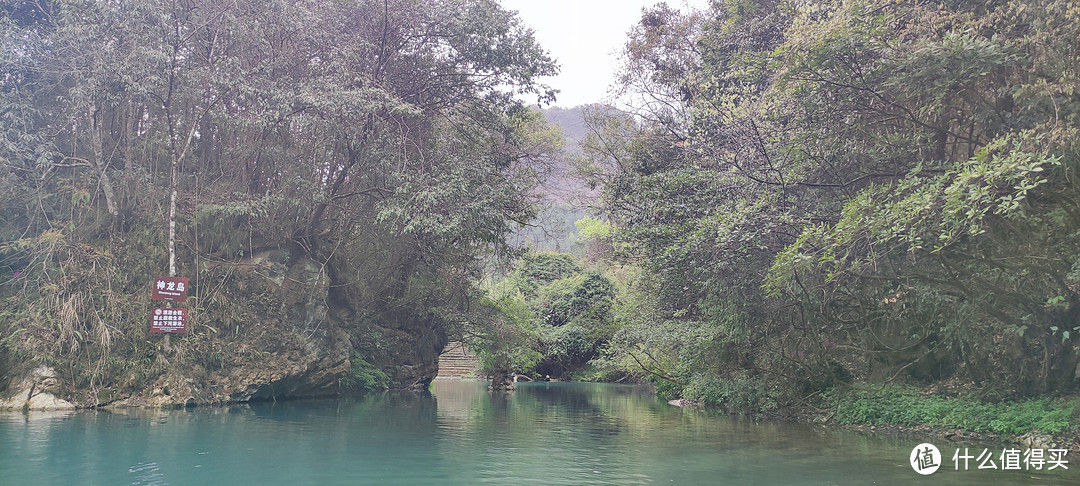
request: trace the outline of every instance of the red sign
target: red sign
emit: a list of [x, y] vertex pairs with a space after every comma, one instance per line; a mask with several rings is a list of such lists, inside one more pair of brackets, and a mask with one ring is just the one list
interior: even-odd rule
[[153, 284], [152, 297], [153, 300], [163, 300], [179, 302], [185, 302], [187, 298], [187, 290], [189, 283], [189, 279], [180, 277], [169, 277], [157, 276]]
[[150, 332], [158, 332], [173, 333], [186, 331], [186, 325], [187, 309], [179, 308], [155, 308], [151, 315]]

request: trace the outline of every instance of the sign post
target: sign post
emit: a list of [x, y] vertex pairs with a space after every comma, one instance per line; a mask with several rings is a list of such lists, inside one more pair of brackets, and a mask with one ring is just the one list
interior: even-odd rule
[[152, 311], [150, 332], [169, 333], [186, 332], [187, 309], [179, 308], [156, 308]]
[[[186, 332], [187, 309], [167, 307], [153, 309], [150, 320], [150, 332], [156, 332], [165, 333], [163, 345], [166, 352], [171, 351], [170, 338], [171, 333]], [[158, 276], [153, 280], [151, 300], [171, 302], [186, 302], [189, 278], [170, 276]]]
[[185, 302], [187, 298], [187, 290], [189, 283], [189, 279], [181, 277], [173, 277], [157, 276], [155, 280], [152, 291], [151, 299], [178, 302]]

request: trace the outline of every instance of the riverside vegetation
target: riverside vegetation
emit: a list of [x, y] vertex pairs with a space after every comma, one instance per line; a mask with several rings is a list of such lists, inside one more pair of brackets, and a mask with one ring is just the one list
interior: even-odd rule
[[[706, 11], [684, 13], [663, 5], [648, 9], [629, 34], [619, 92], [630, 106], [591, 106], [586, 111], [590, 129], [577, 170], [603, 192], [597, 204], [605, 230], [592, 232], [608, 266], [624, 273], [611, 306], [612, 327], [590, 366], [648, 378], [660, 393], [752, 413], [804, 413], [845, 423], [920, 425], [1007, 435], [1039, 430], [1075, 438], [1078, 423], [1073, 395], [1077, 386], [1080, 289], [1080, 187], [1077, 180], [1080, 89], [1080, 6], [1070, 1], [729, 1], [716, 2]], [[540, 330], [546, 301], [530, 301]], [[534, 352], [543, 355], [543, 337]]]
[[[21, 380], [43, 365], [55, 371], [48, 390], [79, 406], [202, 403], [338, 394], [346, 387], [422, 387], [434, 377], [439, 353], [479, 297], [480, 257], [507, 252], [506, 236], [535, 213], [531, 194], [547, 157], [561, 142], [515, 95], [530, 94], [543, 102], [554, 94], [536, 78], [555, 73], [557, 67], [513, 14], [489, 0], [417, 2], [407, 0], [342, 2], [302, 1], [177, 2], [13, 1], [0, 2], [0, 377], [0, 389], [22, 393]], [[149, 281], [169, 270], [174, 260], [178, 275], [189, 277], [189, 329], [165, 350], [161, 338], [148, 334]]]
[[[553, 93], [536, 79], [557, 69], [524, 27], [493, 2], [397, 2], [185, 3], [13, 2], [3, 9], [2, 212], [0, 216], [0, 388], [43, 363], [58, 370], [61, 394], [81, 405], [228, 401], [341, 392], [341, 386], [421, 386], [434, 375], [434, 357], [451, 336], [465, 338], [494, 375], [651, 381], [659, 393], [755, 414], [812, 410], [841, 423], [930, 425], [999, 434], [1039, 431], [1075, 437], [1080, 328], [1080, 158], [1080, 5], [1068, 0], [914, 1], [722, 0], [703, 11], [681, 12], [665, 5], [647, 8], [629, 34], [618, 93], [626, 105], [587, 107], [588, 134], [571, 164], [599, 193], [594, 217], [580, 221], [581, 260], [558, 253], [516, 253], [506, 238], [537, 214], [537, 188], [561, 145], [560, 133], [512, 97], [514, 90], [550, 100]], [[174, 178], [180, 189], [176, 220], [179, 273], [192, 276], [194, 325], [170, 352], [146, 334], [147, 282], [166, 267], [168, 192]], [[482, 264], [510, 259], [509, 272], [481, 274]]]

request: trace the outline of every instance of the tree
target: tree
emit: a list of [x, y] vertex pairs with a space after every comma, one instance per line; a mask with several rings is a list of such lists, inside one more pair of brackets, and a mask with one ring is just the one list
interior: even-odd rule
[[[1075, 161], [1076, 102], [1073, 35], [1076, 9], [1065, 1], [1036, 6], [1026, 0], [928, 6], [920, 3], [803, 2], [716, 2], [707, 13], [682, 16], [646, 12], [632, 45], [627, 79], [645, 80], [666, 90], [667, 107], [598, 118], [590, 149], [597, 181], [604, 182], [605, 206], [627, 260], [643, 265], [659, 294], [654, 320], [696, 325], [710, 336], [707, 348], [671, 340], [640, 367], [690, 390], [712, 378], [789, 383], [784, 389], [808, 394], [849, 379], [970, 380], [986, 393], [1027, 394], [1071, 389], [1076, 355], [1072, 349], [1073, 247], [1067, 235], [1075, 232], [1073, 185], [1067, 174]], [[659, 341], [651, 333], [625, 333], [616, 351], [632, 358]], [[693, 32], [690, 42], [667, 42], [672, 32]], [[681, 353], [688, 348], [700, 351], [695, 359]]]
[[479, 350], [485, 366], [490, 371], [505, 374], [512, 372], [523, 373], [537, 377], [547, 376], [556, 377], [568, 376], [585, 368], [605, 344], [613, 332], [612, 309], [616, 292], [616, 285], [610, 278], [595, 271], [586, 269], [572, 257], [566, 254], [546, 252], [535, 253], [529, 252], [522, 256], [508, 276], [489, 284], [490, 308], [496, 318], [483, 320], [487, 323], [471, 326], [471, 347]]
[[[0, 174], [5, 210], [0, 220], [0, 287], [10, 318], [0, 320], [5, 337], [19, 328], [34, 336], [24, 342], [4, 340], [10, 352], [30, 361], [61, 363], [73, 370], [93, 361], [98, 378], [115, 381], [127, 363], [140, 353], [144, 304], [134, 304], [152, 274], [165, 271], [192, 276], [196, 313], [215, 328], [253, 320], [254, 310], [237, 303], [256, 286], [235, 269], [271, 259], [311, 277], [300, 294], [316, 297], [311, 309], [281, 307], [263, 314], [310, 314], [309, 320], [272, 345], [304, 349], [319, 339], [344, 341], [402, 386], [425, 377], [435, 365], [414, 372], [375, 337], [391, 334], [403, 341], [394, 345], [434, 360], [457, 314], [470, 305], [481, 256], [505, 249], [506, 234], [534, 214], [532, 196], [544, 156], [554, 150], [538, 117], [513, 98], [516, 93], [533, 93], [541, 100], [552, 100], [555, 92], [536, 80], [556, 72], [556, 64], [536, 43], [530, 31], [494, 1], [227, 2], [147, 0], [132, 2], [13, 2], [1, 12], [2, 70], [3, 163]], [[206, 329], [182, 340], [177, 354], [209, 356], [223, 347]], [[253, 327], [248, 343], [257, 348], [282, 323]], [[87, 285], [102, 271], [112, 279], [107, 285]], [[66, 315], [58, 334], [48, 316]]]

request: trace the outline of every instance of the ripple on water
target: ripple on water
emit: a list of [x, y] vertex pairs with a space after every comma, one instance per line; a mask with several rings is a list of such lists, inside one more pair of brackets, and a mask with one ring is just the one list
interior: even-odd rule
[[165, 475], [160, 470], [160, 465], [156, 462], [147, 462], [137, 464], [128, 468], [128, 472], [135, 475], [131, 484], [137, 486], [165, 486], [170, 484], [166, 479]]

